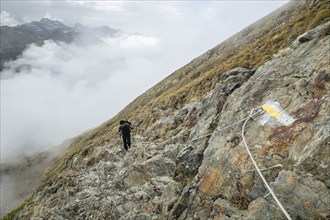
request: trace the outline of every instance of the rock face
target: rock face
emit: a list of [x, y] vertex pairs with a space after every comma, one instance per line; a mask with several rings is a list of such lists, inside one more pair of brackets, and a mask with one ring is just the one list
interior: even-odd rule
[[[195, 192], [190, 194], [188, 208], [180, 212], [179, 219], [192, 218], [206, 219], [211, 218], [228, 218], [232, 216], [227, 214], [214, 202], [214, 198], [224, 198], [231, 203], [233, 207], [247, 208], [240, 218], [245, 219], [264, 219], [260, 216], [270, 216], [266, 219], [282, 219], [270, 195], [262, 199], [267, 194], [244, 149], [240, 134], [241, 130], [241, 125], [233, 127], [230, 131], [220, 132], [222, 128], [246, 117], [251, 109], [269, 100], [278, 101], [295, 120], [290, 126], [283, 126], [275, 121], [262, 126], [258, 122], [258, 117], [249, 123], [245, 135], [252, 152], [261, 168], [273, 167], [278, 164], [283, 165], [263, 172], [266, 178], [288, 211], [294, 219], [326, 219], [329, 215], [330, 193], [328, 184], [329, 178], [328, 170], [330, 153], [329, 136], [329, 64], [328, 43], [329, 37], [312, 39], [306, 42], [301, 42], [299, 37], [292, 47], [288, 48], [289, 53], [277, 56], [259, 68], [250, 79], [228, 97], [219, 118], [218, 127], [213, 134], [204, 153], [204, 159], [194, 183], [198, 186], [192, 188]], [[320, 29], [329, 28], [329, 23], [319, 28]], [[213, 210], [212, 214], [204, 212], [209, 209]]]
[[[159, 109], [161, 115], [143, 135], [135, 135], [130, 152], [124, 153], [119, 138], [72, 155], [71, 159], [65, 162], [66, 168], [55, 178], [37, 191], [16, 214], [15, 219], [137, 219], [141, 220], [156, 219], [286, 219], [283, 214], [267, 191], [250, 160], [244, 147], [241, 134], [242, 125], [252, 109], [262, 105], [268, 101], [277, 102], [285, 113], [293, 117], [294, 122], [286, 127], [273, 117], [261, 126], [260, 120], [266, 112], [258, 114], [248, 121], [244, 135], [248, 145], [264, 176], [292, 219], [329, 219], [330, 195], [330, 155], [329, 134], [330, 130], [329, 115], [330, 76], [329, 65], [329, 35], [330, 21], [297, 38], [291, 46], [273, 55], [272, 59], [253, 72], [243, 68], [237, 68], [223, 74], [214, 89], [198, 100], [173, 111]], [[158, 129], [165, 127], [166, 132], [159, 134]], [[163, 135], [162, 139], [154, 138]]]
[[[268, 170], [264, 174], [273, 187], [275, 192], [282, 201], [294, 219], [308, 219], [327, 218], [330, 199], [329, 189], [326, 185], [329, 178], [328, 170], [330, 153], [329, 138], [329, 120], [328, 116], [329, 108], [329, 70], [328, 38], [315, 38], [298, 45], [294, 44], [289, 53], [284, 56], [277, 56], [259, 68], [249, 80], [229, 96], [220, 116], [218, 130], [227, 125], [246, 117], [251, 109], [271, 99], [278, 102], [296, 119], [291, 126], [284, 126], [275, 122], [261, 126], [258, 122], [258, 118], [249, 124], [245, 135], [251, 149], [260, 167], [265, 168], [280, 164], [284, 166]], [[203, 213], [205, 209], [210, 208], [214, 209], [213, 198], [221, 197], [235, 204], [249, 209], [243, 218], [258, 219], [256, 212], [263, 212], [263, 206], [270, 207], [274, 205], [272, 199], [268, 196], [265, 201], [257, 201], [263, 204], [258, 210], [250, 203], [257, 197], [265, 197], [265, 191], [259, 188], [262, 184], [260, 178], [256, 175], [244, 149], [240, 134], [241, 126], [236, 126], [230, 131], [219, 133], [215, 131], [209, 141], [208, 146], [204, 153], [204, 159], [198, 174], [200, 178], [195, 182], [198, 186], [196, 193], [190, 198], [191, 204], [194, 208], [188, 209], [179, 216], [190, 218], [196, 216], [202, 219], [217, 216]], [[209, 201], [206, 206], [204, 195]], [[321, 28], [327, 28], [328, 24]], [[279, 218], [274, 214], [273, 218]], [[232, 141], [235, 137], [237, 141]]]

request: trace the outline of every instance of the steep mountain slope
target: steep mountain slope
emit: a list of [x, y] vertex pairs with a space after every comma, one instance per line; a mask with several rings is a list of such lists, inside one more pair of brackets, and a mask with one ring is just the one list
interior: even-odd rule
[[[280, 103], [280, 114], [287, 114], [295, 120], [292, 124], [284, 125], [264, 112], [256, 114], [247, 122], [244, 135], [253, 155], [274, 192], [293, 219], [328, 219], [330, 203], [330, 178], [328, 170], [330, 165], [329, 122], [330, 68], [329, 61], [330, 41], [329, 1], [293, 1], [283, 8], [232, 37], [180, 69], [138, 98], [115, 117], [74, 142], [64, 156], [59, 159], [49, 171], [44, 183], [33, 196], [4, 218], [25, 219], [286, 219], [265, 188], [246, 153], [242, 136], [242, 125], [252, 109], [270, 101]], [[128, 118], [136, 125], [133, 147], [129, 153], [123, 154], [120, 138], [116, 135], [118, 120]]]

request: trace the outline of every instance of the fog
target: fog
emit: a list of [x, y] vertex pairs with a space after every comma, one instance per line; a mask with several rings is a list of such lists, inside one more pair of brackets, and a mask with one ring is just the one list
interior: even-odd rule
[[46, 41], [42, 47], [31, 45], [19, 59], [6, 65], [10, 68], [2, 72], [1, 87], [1, 161], [12, 158], [18, 153], [30, 154], [42, 149], [59, 143], [65, 139], [75, 136], [87, 129], [94, 127], [113, 116], [137, 96], [156, 83], [160, 77], [169, 71], [158, 55], [161, 46], [157, 38], [133, 35], [125, 38], [107, 39], [107, 44], [80, 46], [76, 44], [58, 44], [52, 41]]

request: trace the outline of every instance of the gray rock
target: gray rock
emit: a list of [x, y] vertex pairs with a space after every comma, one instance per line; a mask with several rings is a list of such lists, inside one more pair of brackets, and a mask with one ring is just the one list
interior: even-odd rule
[[177, 162], [176, 173], [186, 177], [195, 176], [202, 161], [203, 157], [204, 148], [200, 148], [194, 149], [194, 147], [190, 145], [189, 145], [185, 147], [179, 152], [179, 153], [176, 158]]
[[148, 160], [141, 164], [141, 165], [145, 167], [145, 170], [153, 176], [168, 176], [173, 177], [175, 173], [175, 163], [172, 161], [168, 159], [160, 157], [155, 157]]
[[[268, 181], [272, 183], [275, 192], [283, 202], [291, 215], [295, 218], [309, 219], [318, 218], [323, 219], [327, 218], [326, 210], [329, 203], [330, 194], [329, 189], [321, 182], [329, 179], [327, 169], [329, 162], [330, 154], [328, 141], [329, 131], [328, 121], [329, 99], [329, 85], [327, 63], [328, 51], [324, 49], [328, 46], [329, 36], [319, 39], [317, 33], [325, 26], [314, 29], [315, 38], [311, 41], [293, 47], [291, 53], [283, 57], [274, 58], [259, 68], [249, 80], [233, 92], [226, 100], [221, 111], [217, 129], [213, 132], [203, 156], [203, 162], [199, 168], [197, 194], [180, 213], [187, 213], [186, 218], [193, 218], [194, 213], [207, 209], [212, 198], [220, 197], [243, 208], [249, 208], [243, 219], [269, 219], [283, 219], [283, 215], [269, 195], [265, 201], [260, 199], [265, 195], [259, 190], [264, 186], [260, 178], [255, 172], [254, 178], [245, 178], [246, 170], [255, 170], [239, 137], [236, 141], [232, 141], [234, 136], [241, 133], [243, 119], [247, 117], [252, 108], [262, 105], [268, 100], [277, 101], [287, 113], [295, 119], [294, 123], [288, 126], [282, 125], [274, 119], [272, 123], [267, 123], [263, 126], [258, 123], [260, 117], [256, 117], [248, 122], [245, 134], [246, 140], [257, 162], [261, 168], [272, 167], [277, 164], [283, 165], [286, 170], [293, 170], [299, 166], [302, 176], [312, 172], [310, 177], [301, 176], [297, 178], [284, 178], [284, 171], [279, 174], [279, 168], [272, 168], [263, 173]], [[242, 121], [231, 128], [222, 132], [222, 128]], [[280, 182], [281, 178], [292, 180], [295, 184], [287, 182]], [[289, 176], [293, 171], [287, 171]], [[254, 198], [256, 200], [249, 204]]]
[[260, 197], [261, 197], [266, 194], [266, 191], [265, 187], [261, 186], [259, 186], [251, 190], [247, 193], [247, 195], [249, 199], [250, 200], [254, 200]]
[[262, 198], [257, 198], [259, 199], [255, 200], [249, 204], [248, 211], [248, 212], [242, 219], [254, 220], [267, 219], [282, 219], [286, 218], [280, 213], [280, 210], [278, 210], [273, 206], [269, 205], [269, 203], [267, 203], [267, 201]]
[[278, 176], [275, 180], [271, 185], [273, 187], [274, 191], [281, 200], [284, 207], [287, 207], [289, 212], [294, 219], [299, 218], [306, 219], [310, 219], [325, 218], [329, 214], [327, 209], [330, 207], [330, 190], [321, 182], [311, 177], [305, 177], [299, 176], [295, 174], [291, 171], [281, 171]]

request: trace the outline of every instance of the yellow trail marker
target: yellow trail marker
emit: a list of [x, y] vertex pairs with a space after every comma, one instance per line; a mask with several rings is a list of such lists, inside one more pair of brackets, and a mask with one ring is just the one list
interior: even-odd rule
[[278, 122], [287, 126], [291, 124], [295, 121], [295, 119], [289, 115], [280, 107], [279, 103], [270, 101], [268, 101], [260, 107], [264, 110], [266, 114], [259, 120], [260, 124], [265, 125], [271, 118], [275, 118]]
[[267, 112], [268, 114], [277, 119], [279, 119], [281, 117], [281, 113], [279, 112], [273, 107], [266, 103], [267, 104], [262, 105], [263, 110]]

